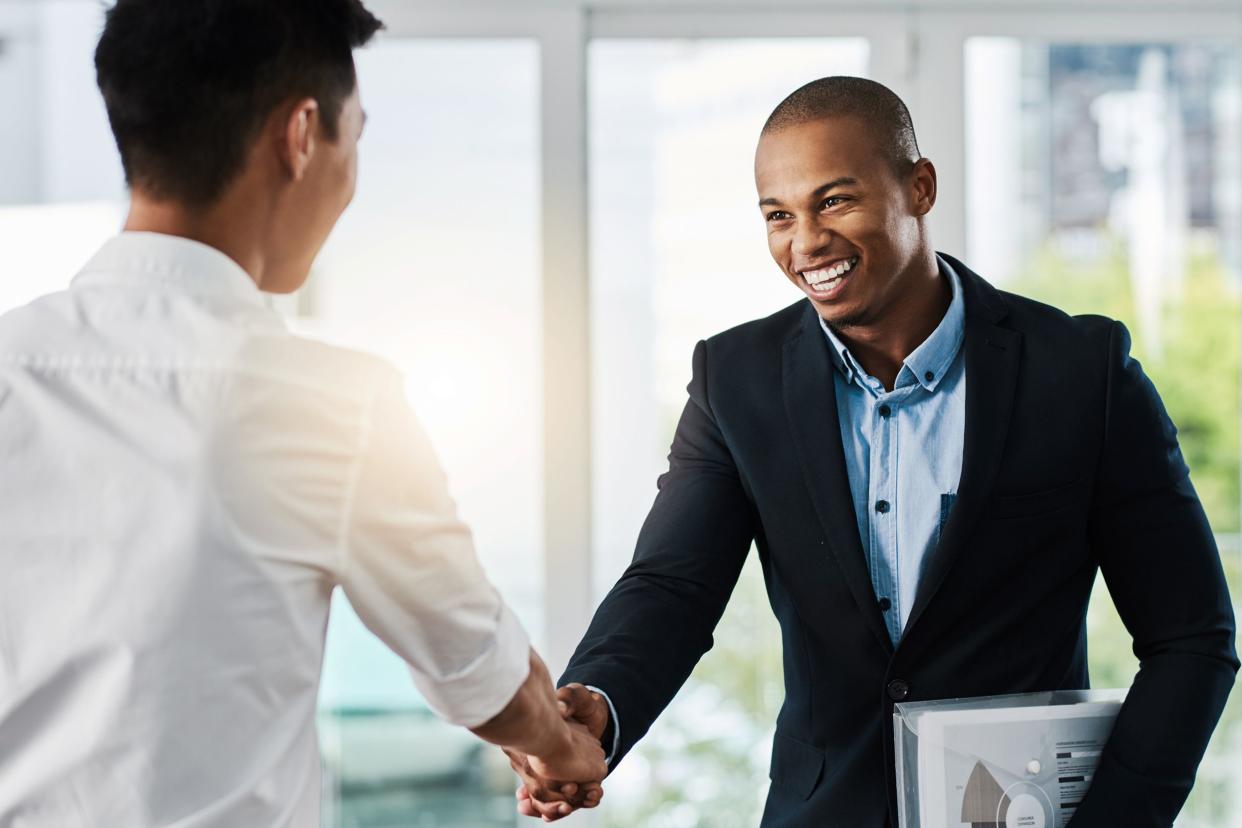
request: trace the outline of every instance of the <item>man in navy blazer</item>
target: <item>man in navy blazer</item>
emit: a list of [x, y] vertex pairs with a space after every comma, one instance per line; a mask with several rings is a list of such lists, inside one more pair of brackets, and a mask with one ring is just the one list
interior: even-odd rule
[[[773, 259], [806, 297], [783, 311], [698, 342], [685, 406], [653, 507], [639, 537], [633, 562], [602, 603], [561, 681], [566, 710], [600, 737], [614, 767], [646, 732], [706, 651], [753, 541], [782, 632], [786, 699], [777, 721], [764, 826], [877, 828], [896, 825], [892, 716], [894, 702], [1088, 687], [1086, 605], [1099, 569], [1142, 662], [1088, 793], [1071, 822], [1074, 828], [1170, 826], [1186, 797], [1239, 665], [1234, 648], [1235, 623], [1217, 549], [1160, 398], [1134, 359], [1125, 327], [1101, 316], [1076, 316], [994, 288], [958, 260], [934, 252], [924, 220], [936, 200], [935, 167], [918, 153], [905, 105], [885, 87], [858, 78], [824, 78], [797, 90], [772, 113], [756, 151], [756, 181]], [[519, 811], [553, 820], [573, 810], [574, 792], [540, 783], [519, 755], [510, 756], [528, 784], [519, 794]]]

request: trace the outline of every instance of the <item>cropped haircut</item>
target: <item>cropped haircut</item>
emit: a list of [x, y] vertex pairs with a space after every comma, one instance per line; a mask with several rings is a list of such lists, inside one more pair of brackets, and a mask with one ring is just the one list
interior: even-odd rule
[[329, 141], [337, 140], [340, 114], [356, 83], [352, 51], [368, 42], [383, 24], [357, 0], [118, 0], [109, 11], [95, 54], [96, 75], [129, 186], [157, 198], [200, 208], [213, 203], [244, 168], [247, 153], [272, 112], [285, 101], [309, 96], [317, 101], [323, 130]]
[[808, 122], [836, 117], [853, 117], [863, 121], [898, 175], [906, 175], [920, 156], [910, 113], [902, 100], [884, 85], [867, 79], [847, 76], [829, 76], [807, 83], [786, 97], [772, 112], [763, 129], [763, 135]]

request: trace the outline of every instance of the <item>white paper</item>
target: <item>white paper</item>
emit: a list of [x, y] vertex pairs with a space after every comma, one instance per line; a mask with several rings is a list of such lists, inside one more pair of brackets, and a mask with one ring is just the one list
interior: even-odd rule
[[1086, 791], [1121, 706], [1119, 701], [965, 710], [925, 711], [917, 724], [920, 828], [1065, 828]]

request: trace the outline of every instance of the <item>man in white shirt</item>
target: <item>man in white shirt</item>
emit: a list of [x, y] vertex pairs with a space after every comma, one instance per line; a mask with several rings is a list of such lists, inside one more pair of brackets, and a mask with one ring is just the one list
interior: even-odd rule
[[[381, 25], [357, 0], [119, 0], [110, 12], [96, 55], [97, 73], [133, 196], [124, 233], [104, 246], [67, 289], [0, 317], [0, 826], [16, 828], [318, 825], [319, 762], [314, 715], [331, 591], [340, 584], [365, 624], [411, 665], [414, 682], [437, 714], [498, 745], [537, 756], [544, 776], [575, 783], [596, 783], [606, 772], [599, 743], [558, 711], [549, 676], [519, 623], [483, 574], [426, 437], [408, 410], [397, 371], [378, 359], [294, 337], [261, 296], [295, 290], [353, 193], [362, 114], [351, 56]], [[572, 801], [598, 803], [598, 784], [564, 785]]]

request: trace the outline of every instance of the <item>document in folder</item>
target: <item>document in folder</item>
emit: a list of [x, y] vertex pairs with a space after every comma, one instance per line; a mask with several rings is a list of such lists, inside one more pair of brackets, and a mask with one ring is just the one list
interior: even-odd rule
[[903, 749], [899, 738], [898, 750], [913, 748], [917, 756], [903, 759], [907, 768], [913, 765], [917, 782], [908, 808], [902, 822], [904, 828], [1065, 828], [1087, 791], [1120, 708], [1120, 699], [1057, 704], [1035, 703], [1040, 697], [1013, 697], [1016, 706], [994, 706], [998, 697], [989, 697], [987, 706], [971, 707], [971, 700], [957, 700], [921, 710], [908, 726], [914, 727]]

